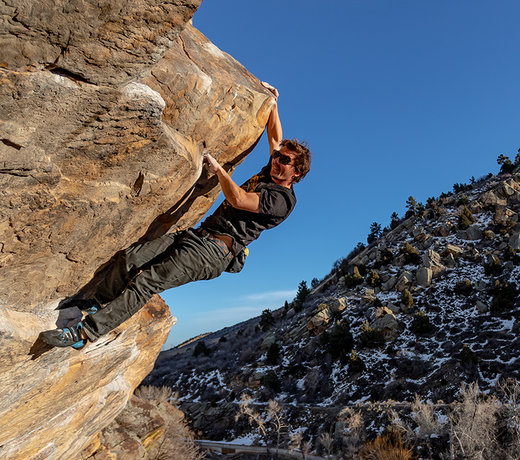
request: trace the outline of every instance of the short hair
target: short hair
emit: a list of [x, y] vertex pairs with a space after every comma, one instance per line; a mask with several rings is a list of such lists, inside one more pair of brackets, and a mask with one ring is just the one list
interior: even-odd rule
[[301, 142], [296, 139], [285, 139], [280, 143], [281, 147], [285, 147], [291, 151], [296, 153], [294, 164], [295, 170], [301, 174], [293, 179], [293, 183], [300, 182], [306, 175], [309, 171], [311, 166], [311, 153], [306, 142]]

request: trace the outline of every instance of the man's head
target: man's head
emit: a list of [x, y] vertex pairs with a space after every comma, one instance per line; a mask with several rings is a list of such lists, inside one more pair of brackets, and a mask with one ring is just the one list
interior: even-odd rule
[[300, 182], [310, 170], [311, 160], [311, 154], [306, 143], [302, 143], [295, 139], [286, 139], [281, 142], [279, 150], [274, 150], [272, 154], [272, 159], [271, 176], [276, 181], [289, 181], [290, 184]]

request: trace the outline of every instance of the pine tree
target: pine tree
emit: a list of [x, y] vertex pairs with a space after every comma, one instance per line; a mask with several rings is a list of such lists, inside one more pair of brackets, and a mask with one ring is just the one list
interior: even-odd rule
[[381, 226], [378, 222], [373, 222], [370, 227], [370, 232], [368, 236], [367, 237], [367, 241], [369, 244], [371, 243], [381, 236], [382, 231]]
[[293, 301], [293, 305], [296, 312], [301, 311], [301, 309], [303, 305], [303, 303], [310, 293], [310, 291], [305, 280], [304, 282], [304, 280], [299, 284], [296, 296]]

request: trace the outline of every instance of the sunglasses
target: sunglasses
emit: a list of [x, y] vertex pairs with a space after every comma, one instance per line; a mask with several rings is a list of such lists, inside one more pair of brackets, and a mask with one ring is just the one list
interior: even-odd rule
[[278, 159], [279, 163], [283, 165], [292, 165], [292, 158], [287, 155], [282, 153], [278, 150], [273, 150], [272, 157], [274, 159]]

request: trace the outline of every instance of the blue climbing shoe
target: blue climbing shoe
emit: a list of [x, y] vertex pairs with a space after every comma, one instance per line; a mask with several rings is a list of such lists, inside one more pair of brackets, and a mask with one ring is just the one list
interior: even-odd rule
[[78, 350], [84, 347], [88, 340], [82, 338], [81, 333], [83, 326], [81, 322], [80, 322], [72, 326], [45, 331], [40, 333], [41, 340], [50, 345], [58, 347], [65, 347], [70, 346]]

